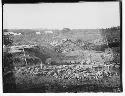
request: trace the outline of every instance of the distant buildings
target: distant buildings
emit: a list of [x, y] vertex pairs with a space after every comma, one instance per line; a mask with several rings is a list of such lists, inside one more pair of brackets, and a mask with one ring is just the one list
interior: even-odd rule
[[42, 33], [40, 32], [36, 32], [36, 34], [40, 35]]
[[21, 35], [21, 33], [9, 32], [4, 32], [4, 35]]
[[53, 33], [53, 31], [43, 31], [47, 34], [48, 33]]
[[31, 48], [37, 45], [20, 45], [18, 46], [10, 46], [9, 50], [10, 48], [9, 53], [11, 53], [22, 52], [23, 50], [23, 48]]

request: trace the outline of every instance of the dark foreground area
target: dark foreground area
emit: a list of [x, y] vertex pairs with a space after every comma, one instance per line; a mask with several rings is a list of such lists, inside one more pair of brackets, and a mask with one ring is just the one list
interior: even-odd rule
[[46, 85], [39, 87], [32, 88], [26, 89], [17, 89], [16, 86], [11, 84], [11, 87], [14, 86], [13, 88], [9, 88], [9, 87], [7, 84], [8, 88], [7, 88], [2, 91], [5, 93], [64, 93], [66, 92], [71, 93], [75, 93], [90, 92], [95, 92], [93, 93], [100, 92], [115, 92], [117, 93], [122, 92], [122, 88], [116, 87], [103, 87], [96, 85], [91, 85], [87, 84], [74, 86], [73, 85], [71, 86], [65, 87], [67, 86], [62, 87], [64, 86], [51, 85], [53, 86], [49, 85], [51, 86]]

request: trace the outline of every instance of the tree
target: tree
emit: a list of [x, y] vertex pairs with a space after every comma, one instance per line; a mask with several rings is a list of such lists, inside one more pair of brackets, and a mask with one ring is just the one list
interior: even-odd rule
[[103, 29], [102, 28], [101, 33], [103, 37], [108, 43], [108, 45], [111, 43], [115, 43], [120, 42], [120, 27], [119, 26], [117, 27], [113, 27], [105, 29]]

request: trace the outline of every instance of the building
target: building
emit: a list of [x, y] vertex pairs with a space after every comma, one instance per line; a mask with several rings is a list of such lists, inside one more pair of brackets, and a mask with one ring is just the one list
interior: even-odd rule
[[53, 33], [53, 31], [44, 31], [46, 34], [51, 33]]
[[42, 33], [40, 32], [36, 32], [37, 35], [38, 33], [38, 35]]
[[21, 35], [21, 33], [9, 32], [4, 32], [4, 35]]

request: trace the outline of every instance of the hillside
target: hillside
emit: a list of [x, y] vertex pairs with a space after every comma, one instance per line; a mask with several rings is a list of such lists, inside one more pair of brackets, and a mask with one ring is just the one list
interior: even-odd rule
[[[21, 35], [12, 35], [12, 44], [10, 47], [6, 47], [10, 50], [4, 52], [4, 57], [5, 59], [3, 64], [4, 66], [4, 72], [5, 82], [9, 82], [7, 80], [8, 72], [14, 75], [13, 82], [16, 86], [16, 90], [20, 92], [22, 90], [27, 91], [33, 89], [32, 93], [33, 92], [37, 91], [42, 92], [66, 92], [70, 89], [70, 92], [79, 92], [77, 91], [85, 92], [89, 92], [87, 91], [93, 92], [98, 91], [105, 92], [118, 92], [122, 91], [121, 86], [121, 71], [120, 66], [121, 68], [120, 55], [120, 46], [114, 47], [109, 48], [110, 41], [116, 43], [113, 40], [120, 31], [116, 30], [104, 29], [102, 34], [102, 29], [67, 29], [60, 30], [50, 30], [54, 32], [44, 32], [48, 29], [41, 30], [29, 29], [12, 30], [8, 30], [14, 32], [21, 33]], [[40, 31], [42, 34], [36, 34], [35, 31]], [[12, 52], [12, 48], [16, 47]], [[111, 34], [114, 35], [111, 38]], [[107, 33], [111, 31], [111, 33]], [[28, 46], [30, 47], [23, 47]]]

